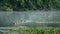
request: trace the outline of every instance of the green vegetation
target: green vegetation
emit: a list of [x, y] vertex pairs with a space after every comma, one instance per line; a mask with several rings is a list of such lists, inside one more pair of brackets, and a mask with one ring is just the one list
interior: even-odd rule
[[0, 0], [0, 11], [22, 11], [35, 10], [59, 10], [60, 8], [60, 0]]
[[17, 32], [19, 34], [60, 34], [60, 29], [58, 28], [59, 29], [53, 28], [49, 29], [51, 28], [47, 29], [38, 29], [32, 28], [30, 29], [22, 29], [14, 30], [10, 30], [10, 32]]

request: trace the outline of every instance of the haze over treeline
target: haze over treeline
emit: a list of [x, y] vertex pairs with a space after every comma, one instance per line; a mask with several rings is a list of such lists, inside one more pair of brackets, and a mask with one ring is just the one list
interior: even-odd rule
[[60, 13], [58, 12], [0, 12], [0, 26], [5, 26], [3, 25], [7, 26], [11, 26], [15, 25], [16, 22], [17, 26], [20, 22], [20, 24], [23, 23], [30, 23], [28, 22], [37, 23], [57, 23], [58, 22], [59, 24], [60, 20], [59, 16], [60, 17], [59, 15]]

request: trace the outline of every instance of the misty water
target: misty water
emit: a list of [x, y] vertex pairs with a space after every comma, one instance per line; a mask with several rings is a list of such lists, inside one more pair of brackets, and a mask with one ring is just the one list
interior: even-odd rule
[[[9, 32], [9, 29], [16, 29], [14, 30], [21, 28], [27, 28], [32, 27], [30, 28], [35, 27], [60, 27], [60, 12], [45, 12], [41, 11], [43, 12], [0, 12], [0, 34], [2, 33], [3, 34], [13, 34]], [[14, 32], [12, 33], [19, 34], [15, 32]]]

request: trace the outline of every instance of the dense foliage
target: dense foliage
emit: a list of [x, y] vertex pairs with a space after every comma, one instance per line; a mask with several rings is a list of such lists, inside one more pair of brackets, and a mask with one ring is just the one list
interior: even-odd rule
[[60, 0], [0, 0], [0, 11], [21, 11], [34, 10], [57, 10], [58, 9], [59, 11], [60, 7]]

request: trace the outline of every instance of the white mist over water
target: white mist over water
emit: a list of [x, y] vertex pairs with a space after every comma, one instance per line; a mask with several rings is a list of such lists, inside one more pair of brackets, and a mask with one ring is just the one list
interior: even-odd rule
[[[22, 22], [23, 24], [26, 23], [26, 24], [29, 26], [30, 24], [31, 26], [35, 25], [36, 26], [36, 23], [37, 25], [40, 25], [40, 23], [53, 23], [53, 24], [58, 21], [60, 21], [60, 12], [0, 12], [0, 26], [2, 27], [2, 26], [16, 26], [16, 25], [21, 25]], [[26, 26], [17, 26], [17, 27], [15, 27], [16, 29], [17, 27], [23, 28], [23, 29], [26, 28]], [[0, 28], [0, 29], [9, 29], [9, 28], [14, 29], [14, 27], [12, 28], [10, 27], [5, 28], [3, 27], [3, 28]], [[54, 25], [50, 24], [49, 26], [54, 26]], [[44, 24], [41, 24], [45, 26]], [[7, 30], [5, 30], [5, 33]], [[28, 25], [27, 23], [29, 23]], [[2, 30], [4, 32], [4, 30]], [[55, 26], [56, 26], [56, 23]], [[60, 27], [60, 24], [59, 24]], [[54, 22], [55, 21], [55, 22]], [[60, 22], [59, 22], [60, 23]], [[48, 24], [47, 24], [48, 25]], [[58, 25], [58, 24], [57, 25]], [[15, 33], [16, 33], [16, 32]]]
[[[29, 22], [34, 22], [34, 23], [54, 23], [55, 21], [60, 21], [60, 16], [59, 16], [60, 15], [60, 12], [0, 12], [0, 23], [1, 23], [0, 25], [2, 26], [2, 25], [6, 25], [6, 26], [12, 25], [13, 26], [14, 24], [17, 25], [17, 24], [21, 24], [21, 23], [29, 23]], [[1, 25], [1, 24], [3, 24]]]

